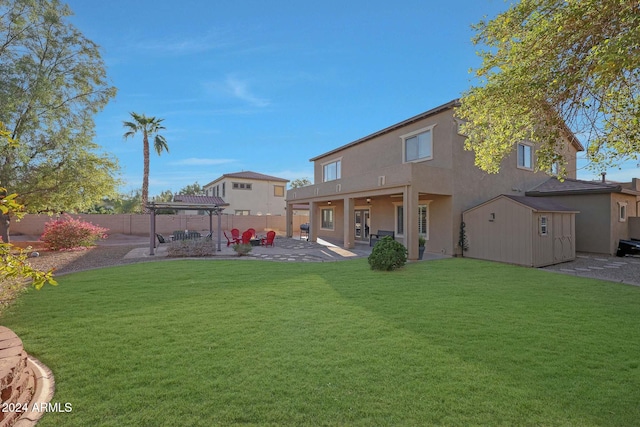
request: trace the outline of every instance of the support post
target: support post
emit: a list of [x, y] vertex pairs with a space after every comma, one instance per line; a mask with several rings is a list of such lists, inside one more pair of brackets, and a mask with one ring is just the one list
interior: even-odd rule
[[156, 223], [155, 212], [156, 214], [155, 206], [151, 206], [153, 207], [150, 210], [150, 251], [149, 255], [154, 257], [155, 253], [154, 251], [155, 247], [156, 234], [155, 229]]
[[355, 247], [355, 211], [355, 201], [353, 198], [345, 197], [343, 201], [344, 208], [343, 217], [343, 247], [346, 249], [351, 249]]
[[216, 210], [217, 220], [217, 251], [220, 252], [221, 250], [221, 209]]

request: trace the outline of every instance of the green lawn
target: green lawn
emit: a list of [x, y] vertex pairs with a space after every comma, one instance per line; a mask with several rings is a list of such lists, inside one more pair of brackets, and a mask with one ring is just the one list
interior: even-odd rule
[[27, 293], [0, 320], [22, 338], [28, 351], [52, 369], [57, 381], [53, 402], [72, 403], [73, 412], [45, 414], [40, 426], [90, 426], [333, 425], [638, 425], [640, 414], [640, 288], [493, 263], [455, 259], [410, 264], [398, 272], [371, 272], [365, 259], [334, 263], [291, 263], [190, 260], [129, 265], [59, 277], [60, 286]]

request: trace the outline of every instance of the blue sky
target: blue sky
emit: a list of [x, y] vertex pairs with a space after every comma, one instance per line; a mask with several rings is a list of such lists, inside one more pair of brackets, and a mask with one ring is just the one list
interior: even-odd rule
[[[393, 3], [379, 0], [326, 1], [309, 3], [289, 1], [131, 0], [90, 1], [66, 0], [75, 14], [70, 20], [84, 35], [99, 45], [111, 84], [118, 88], [118, 95], [96, 118], [96, 142], [120, 160], [124, 193], [142, 186], [142, 138], [123, 140], [123, 123], [132, 111], [165, 119], [164, 133], [171, 152], [151, 156], [150, 192], [152, 196], [166, 190], [176, 191], [196, 181], [203, 185], [226, 173], [248, 170], [290, 179], [314, 176], [308, 159], [459, 97], [471, 84], [469, 69], [481, 63], [470, 40], [473, 35], [471, 25], [507, 9], [509, 3], [501, 0], [451, 0], [445, 1], [405, 0]], [[610, 179], [627, 180], [640, 174], [634, 163], [622, 171], [608, 173]], [[578, 178], [593, 179], [589, 172], [581, 171]]]

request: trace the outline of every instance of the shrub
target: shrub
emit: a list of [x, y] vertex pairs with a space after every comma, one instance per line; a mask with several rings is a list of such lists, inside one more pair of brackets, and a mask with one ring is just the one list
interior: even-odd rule
[[170, 242], [168, 246], [168, 257], [197, 257], [214, 256], [216, 251], [216, 244], [210, 239], [199, 239], [197, 240], [182, 240]]
[[368, 258], [371, 269], [376, 270], [390, 271], [404, 266], [407, 260], [407, 249], [400, 243], [394, 240], [390, 236], [386, 236], [377, 242]]
[[40, 239], [44, 242], [47, 249], [56, 251], [61, 250], [67, 250], [94, 246], [96, 241], [101, 238], [105, 239], [108, 237], [106, 233], [108, 229], [97, 226], [91, 223], [76, 219], [68, 215], [66, 215], [62, 218], [45, 223], [44, 232]]
[[252, 250], [252, 246], [249, 244], [235, 244], [233, 247], [234, 251], [240, 256], [246, 255]]

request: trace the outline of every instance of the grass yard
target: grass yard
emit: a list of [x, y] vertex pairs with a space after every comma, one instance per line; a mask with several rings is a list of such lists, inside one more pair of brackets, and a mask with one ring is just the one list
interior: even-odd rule
[[45, 414], [39, 426], [77, 426], [346, 425], [638, 425], [640, 414], [640, 288], [481, 261], [454, 259], [415, 263], [393, 273], [371, 272], [365, 259], [335, 263], [292, 263], [190, 260], [129, 265], [59, 277], [60, 286], [27, 293], [0, 320], [22, 338], [27, 350], [52, 369], [57, 382], [53, 402], [72, 403], [73, 412]]

